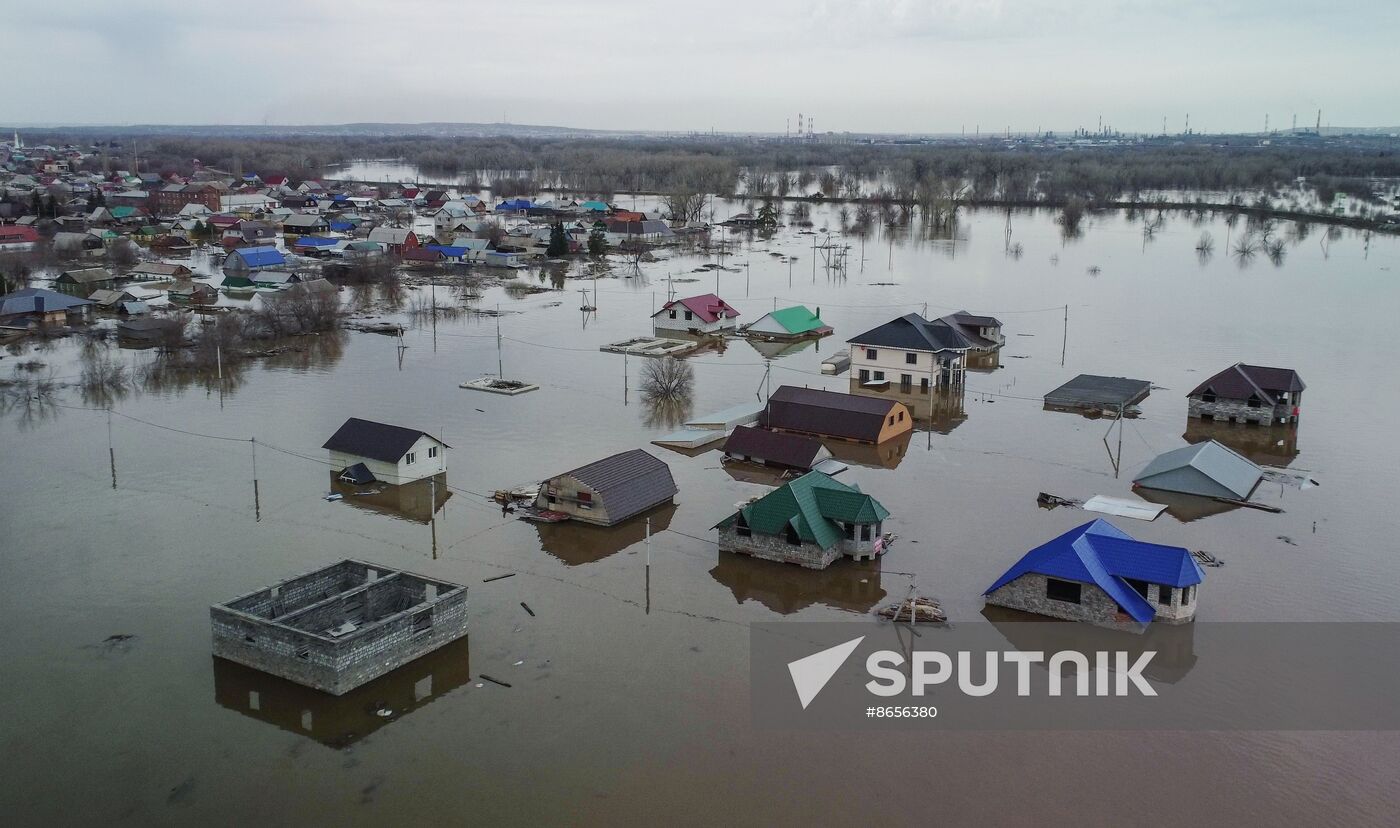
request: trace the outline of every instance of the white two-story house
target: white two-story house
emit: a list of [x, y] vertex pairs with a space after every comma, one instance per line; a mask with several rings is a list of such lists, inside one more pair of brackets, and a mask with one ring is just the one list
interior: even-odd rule
[[880, 386], [897, 383], [902, 391], [909, 392], [917, 385], [924, 392], [931, 386], [962, 384], [965, 375], [967, 353], [978, 349], [978, 344], [957, 325], [945, 319], [927, 320], [917, 313], [910, 313], [849, 339], [852, 375], [863, 386]]

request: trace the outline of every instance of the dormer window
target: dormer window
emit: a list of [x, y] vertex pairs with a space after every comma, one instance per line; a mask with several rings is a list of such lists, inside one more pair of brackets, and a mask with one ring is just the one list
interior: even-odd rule
[[1202, 402], [1209, 403], [1214, 403], [1217, 399], [1216, 395], [1213, 391], [1208, 389], [1202, 395]]

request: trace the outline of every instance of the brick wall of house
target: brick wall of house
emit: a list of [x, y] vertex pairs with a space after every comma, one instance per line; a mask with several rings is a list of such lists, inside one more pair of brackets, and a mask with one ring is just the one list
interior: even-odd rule
[[[986, 603], [1066, 620], [1087, 622], [1106, 627], [1132, 629], [1138, 626], [1131, 616], [1121, 612], [1116, 601], [1095, 584], [1081, 584], [1081, 602], [1077, 604], [1053, 599], [1047, 596], [1047, 576], [1035, 573], [1027, 573], [1004, 585], [985, 597]], [[1183, 603], [1183, 590], [1172, 589], [1169, 604], [1159, 604], [1159, 585], [1148, 584], [1146, 600], [1156, 611], [1154, 621], [1169, 623], [1183, 623], [1193, 619], [1196, 609], [1196, 587], [1191, 588], [1192, 596], [1189, 603]]]

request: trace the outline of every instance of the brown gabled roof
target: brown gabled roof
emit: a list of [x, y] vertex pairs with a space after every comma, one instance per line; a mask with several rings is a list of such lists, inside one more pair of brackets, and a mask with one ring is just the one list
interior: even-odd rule
[[734, 429], [724, 445], [723, 451], [726, 455], [750, 457], [776, 465], [809, 470], [822, 448], [822, 444], [817, 440], [799, 435], [769, 431], [761, 428], [740, 426]]
[[888, 416], [899, 403], [893, 401], [815, 389], [781, 386], [770, 398], [760, 421], [765, 427], [838, 437], [869, 442], [877, 442]]
[[1237, 363], [1206, 380], [1189, 393], [1188, 397], [1197, 396], [1210, 389], [1219, 397], [1230, 399], [1247, 399], [1252, 395], [1258, 396], [1261, 400], [1273, 404], [1277, 402], [1277, 394], [1298, 392], [1305, 389], [1305, 384], [1294, 370], [1288, 369], [1248, 365]]

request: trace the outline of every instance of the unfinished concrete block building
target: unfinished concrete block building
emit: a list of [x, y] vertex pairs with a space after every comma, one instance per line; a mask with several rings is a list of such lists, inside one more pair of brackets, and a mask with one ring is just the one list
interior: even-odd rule
[[463, 586], [361, 561], [347, 560], [211, 607], [214, 655], [338, 696], [467, 634], [467, 589]]

